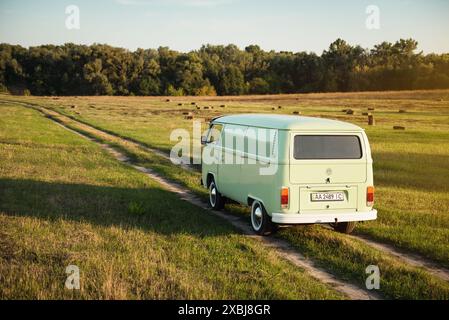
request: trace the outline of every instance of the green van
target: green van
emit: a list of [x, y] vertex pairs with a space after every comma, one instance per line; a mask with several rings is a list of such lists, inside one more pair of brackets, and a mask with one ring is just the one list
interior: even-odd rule
[[218, 210], [222, 209], [226, 201], [234, 201], [251, 207], [251, 226], [257, 234], [266, 235], [274, 231], [276, 225], [307, 224], [330, 224], [338, 232], [349, 233], [354, 229], [356, 222], [376, 219], [377, 211], [373, 209], [374, 197], [372, 159], [368, 139], [363, 129], [355, 125], [339, 121], [318, 118], [295, 116], [252, 114], [244, 114], [219, 117], [211, 121], [207, 136], [203, 137], [202, 184], [209, 189], [209, 201], [212, 208]]

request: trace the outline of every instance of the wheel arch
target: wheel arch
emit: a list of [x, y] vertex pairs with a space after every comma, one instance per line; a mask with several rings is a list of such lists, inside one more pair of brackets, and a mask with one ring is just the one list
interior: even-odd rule
[[257, 197], [251, 196], [253, 195], [248, 195], [247, 198], [247, 203], [251, 208], [252, 206], [254, 202], [254, 201], [258, 201], [260, 203], [265, 207], [264, 201]]
[[216, 186], [217, 185], [217, 181], [215, 175], [215, 173], [209, 172], [208, 172], [206, 176], [206, 185], [207, 189], [209, 187], [211, 182], [213, 181], [211, 180], [215, 181]]

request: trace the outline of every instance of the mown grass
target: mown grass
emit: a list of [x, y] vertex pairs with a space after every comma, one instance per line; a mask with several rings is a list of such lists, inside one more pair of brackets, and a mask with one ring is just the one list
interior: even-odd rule
[[[35, 111], [16, 106], [0, 104], [0, 251], [0, 299], [164, 299], [196, 298], [201, 299], [338, 299], [343, 297], [334, 290], [311, 278], [300, 269], [280, 259], [273, 250], [264, 248], [258, 242], [240, 235], [228, 224], [166, 191], [142, 174], [118, 162], [94, 144], [61, 128]], [[66, 290], [64, 284], [66, 279], [65, 268], [70, 264], [78, 265], [81, 272], [81, 290]]]
[[[362, 126], [366, 129], [371, 142], [375, 163], [376, 207], [379, 211], [378, 221], [358, 225], [357, 231], [407, 250], [417, 252], [449, 267], [449, 231], [448, 227], [449, 198], [446, 185], [449, 165], [449, 91], [382, 93], [302, 95], [257, 97], [177, 98], [168, 104], [163, 98], [69, 97], [53, 99], [30, 97], [27, 101], [44, 105], [92, 125], [141, 142], [165, 151], [169, 150], [174, 142], [169, 141], [170, 131], [174, 128], [191, 128], [191, 121], [184, 120], [182, 113], [187, 110], [194, 112], [197, 119], [203, 119], [226, 113], [257, 112], [282, 113], [291, 114], [294, 109], [305, 115], [333, 118], [352, 122]], [[299, 227], [283, 230], [280, 234], [332, 271], [360, 285], [364, 283], [366, 265], [380, 263], [383, 276], [382, 291], [386, 296], [396, 298], [447, 298], [447, 285], [421, 270], [407, 266], [351, 239], [342, 242], [339, 235], [321, 228]], [[206, 192], [198, 185], [199, 173], [187, 172], [162, 158], [121, 144], [117, 141], [109, 141], [128, 153], [135, 160], [188, 187], [204, 197]], [[375, 108], [376, 127], [368, 127], [361, 113], [366, 112], [368, 107]], [[189, 104], [195, 100], [199, 106], [214, 106], [214, 110], [198, 110]], [[246, 209], [231, 205], [231, 212], [247, 214]], [[356, 110], [356, 116], [348, 116], [340, 111], [349, 108]], [[405, 125], [406, 131], [392, 131], [392, 125]], [[398, 109], [405, 109], [407, 113], [399, 113]], [[226, 107], [220, 108], [223, 103]]]
[[[297, 227], [283, 230], [277, 235], [291, 243], [326, 269], [340, 277], [361, 286], [365, 284], [366, 275], [365, 270], [368, 265], [376, 265], [380, 267], [382, 275], [380, 291], [388, 298], [413, 299], [449, 299], [449, 285], [443, 281], [418, 268], [408, 266], [402, 262], [368, 246], [356, 240], [319, 227]], [[143, 151], [139, 146], [105, 134], [64, 117], [59, 117], [65, 124], [92, 137], [109, 144], [127, 154], [132, 160], [140, 165], [151, 168], [161, 174], [189, 188], [202, 197], [207, 198], [206, 190], [200, 187], [198, 183], [200, 176], [198, 172], [185, 170], [174, 165], [168, 160], [154, 154]], [[228, 208], [232, 213], [247, 215], [247, 209], [231, 204]]]
[[[174, 128], [184, 128], [191, 130], [191, 121], [184, 119], [183, 111], [193, 112], [196, 119], [204, 120], [221, 114], [249, 112], [280, 113], [290, 114], [297, 109], [302, 115], [327, 117], [352, 122], [365, 128], [371, 143], [374, 160], [374, 175], [377, 193], [375, 206], [379, 211], [379, 220], [359, 225], [357, 232], [391, 243], [400, 248], [419, 253], [449, 267], [449, 196], [447, 182], [449, 178], [449, 89], [431, 91], [317, 94], [295, 95], [228, 97], [203, 98], [193, 97], [172, 98], [172, 102], [165, 102], [165, 98], [109, 97], [7, 98], [39, 103], [92, 125], [141, 142], [164, 151], [168, 152], [175, 142], [169, 141], [170, 133]], [[374, 128], [366, 125], [366, 117], [361, 114], [373, 107], [377, 124]], [[342, 109], [353, 109], [356, 113], [353, 117], [343, 113]], [[160, 168], [167, 176], [173, 176], [172, 168], [164, 168]], [[395, 125], [406, 126], [406, 131], [396, 131], [391, 128]], [[190, 103], [195, 101], [201, 110]], [[215, 109], [204, 110], [204, 105]]]

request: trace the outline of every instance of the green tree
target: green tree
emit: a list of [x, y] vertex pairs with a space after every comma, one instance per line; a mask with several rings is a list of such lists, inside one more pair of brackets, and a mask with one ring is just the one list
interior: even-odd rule
[[107, 77], [102, 71], [103, 67], [102, 66], [102, 60], [98, 58], [91, 62], [87, 63], [84, 67], [84, 76], [90, 85], [91, 89], [91, 94], [96, 95], [109, 95], [113, 94], [113, 90], [112, 86]]
[[233, 65], [232, 65], [227, 68], [223, 69], [220, 75], [220, 81], [219, 90], [220, 94], [225, 95], [240, 95], [246, 93], [246, 86], [243, 75], [239, 68]]
[[338, 39], [330, 45], [329, 50], [323, 52], [322, 58], [325, 66], [324, 87], [326, 91], [350, 91], [350, 83], [351, 77], [357, 65], [364, 59], [365, 51], [359, 46], [354, 47], [350, 45], [345, 41], [341, 39]]
[[249, 82], [249, 92], [253, 94], [265, 94], [270, 93], [270, 86], [268, 82], [264, 79], [259, 77], [256, 77]]

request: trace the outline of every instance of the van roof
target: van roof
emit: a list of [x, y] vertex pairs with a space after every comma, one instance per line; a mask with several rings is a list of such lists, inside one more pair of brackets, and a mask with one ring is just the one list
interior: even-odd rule
[[213, 123], [233, 124], [238, 125], [250, 126], [267, 128], [285, 130], [296, 130], [343, 131], [359, 131], [363, 129], [353, 124], [345, 122], [334, 120], [320, 118], [300, 116], [281, 115], [263, 114], [239, 114], [237, 115], [232, 115], [220, 117], [213, 120]]

